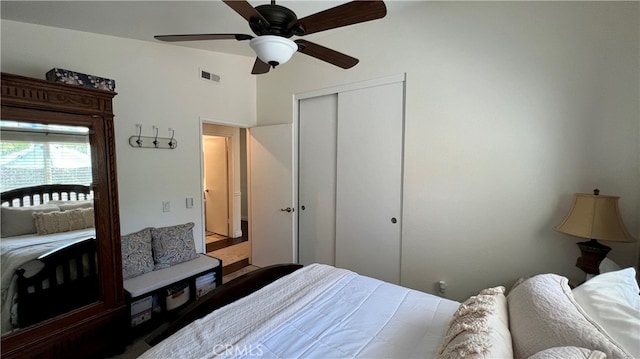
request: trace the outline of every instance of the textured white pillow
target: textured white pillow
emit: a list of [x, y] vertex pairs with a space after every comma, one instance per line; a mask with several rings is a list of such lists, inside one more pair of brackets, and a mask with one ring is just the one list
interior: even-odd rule
[[556, 347], [544, 350], [539, 352], [528, 358], [529, 359], [607, 359], [606, 355], [602, 352], [596, 350], [592, 350], [584, 348], [575, 347], [569, 346], [564, 347]]
[[532, 277], [518, 286], [507, 296], [511, 334], [513, 340], [514, 358], [527, 358], [543, 350], [555, 347], [572, 346], [585, 348], [604, 352], [608, 358], [624, 359], [632, 359], [632, 356], [610, 337], [602, 328], [589, 318], [575, 301], [569, 288], [567, 278], [552, 274], [543, 274]]
[[636, 281], [634, 268], [630, 267], [622, 270], [600, 274], [574, 289], [572, 293], [576, 301], [589, 317], [598, 323], [611, 337], [628, 351], [636, 358], [640, 358], [640, 294], [640, 289]]
[[1, 237], [8, 237], [29, 234], [33, 234], [37, 232], [33, 217], [33, 213], [38, 212], [46, 213], [47, 212], [59, 211], [59, 207], [55, 205], [47, 204], [43, 205], [28, 207], [1, 207], [1, 217], [0, 221], [1, 225]]
[[38, 235], [50, 234], [77, 230], [94, 227], [94, 215], [93, 208], [80, 208], [66, 211], [56, 211], [44, 213], [40, 212], [33, 213], [33, 219], [36, 229]]
[[505, 287], [496, 287], [483, 290], [477, 296], [473, 296], [462, 303], [454, 315], [439, 351], [439, 359], [455, 359], [459, 358], [470, 359], [498, 358], [505, 359], [513, 358], [513, 352], [511, 342], [511, 337], [508, 327], [509, 322], [506, 299], [504, 295]]

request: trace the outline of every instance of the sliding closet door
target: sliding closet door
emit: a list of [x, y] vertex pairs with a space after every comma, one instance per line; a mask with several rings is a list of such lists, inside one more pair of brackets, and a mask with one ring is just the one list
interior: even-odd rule
[[389, 84], [339, 93], [338, 98], [336, 195], [336, 266], [350, 269], [362, 274], [393, 283], [400, 283], [400, 255], [403, 142], [403, 101], [404, 93], [402, 81]]
[[336, 168], [337, 94], [328, 95], [299, 100], [299, 137], [298, 166], [299, 174], [298, 178], [299, 190], [298, 201], [299, 205], [298, 222], [298, 263], [306, 265], [312, 263], [321, 263], [334, 265], [335, 245], [335, 212]]

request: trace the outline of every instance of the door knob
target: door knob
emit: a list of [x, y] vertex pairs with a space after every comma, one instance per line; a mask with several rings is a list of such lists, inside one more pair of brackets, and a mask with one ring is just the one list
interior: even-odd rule
[[294, 211], [294, 209], [290, 207], [288, 207], [286, 208], [280, 209], [280, 211], [286, 212], [290, 212], [289, 213]]

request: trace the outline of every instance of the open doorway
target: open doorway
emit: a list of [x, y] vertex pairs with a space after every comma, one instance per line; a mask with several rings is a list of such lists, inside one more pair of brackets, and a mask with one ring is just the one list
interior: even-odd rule
[[251, 261], [251, 245], [248, 230], [247, 172], [246, 129], [216, 124], [206, 121], [202, 121], [202, 157], [203, 217], [206, 253], [223, 261], [223, 274], [226, 275], [250, 265]]
[[229, 149], [232, 139], [228, 137], [204, 135], [203, 140], [204, 193], [205, 231], [207, 237], [212, 236], [216, 238], [227, 238], [232, 231], [230, 228], [231, 223], [229, 213], [229, 205], [230, 185], [229, 176], [230, 172], [229, 167], [231, 161], [230, 157], [231, 153]]

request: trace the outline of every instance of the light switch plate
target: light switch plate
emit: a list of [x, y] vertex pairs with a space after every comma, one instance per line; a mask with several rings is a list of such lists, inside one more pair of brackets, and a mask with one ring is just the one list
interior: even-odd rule
[[168, 201], [164, 201], [162, 202], [163, 208], [163, 212], [169, 212], [170, 210], [170, 202]]
[[186, 200], [186, 208], [192, 208], [194, 203], [194, 201], [193, 197], [187, 197]]

